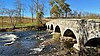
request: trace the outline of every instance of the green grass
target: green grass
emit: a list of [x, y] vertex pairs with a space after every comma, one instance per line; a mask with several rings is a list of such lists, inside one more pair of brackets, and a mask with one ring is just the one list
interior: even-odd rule
[[16, 24], [16, 27], [21, 27], [32, 26], [33, 24], [34, 23], [29, 23], [27, 24]]

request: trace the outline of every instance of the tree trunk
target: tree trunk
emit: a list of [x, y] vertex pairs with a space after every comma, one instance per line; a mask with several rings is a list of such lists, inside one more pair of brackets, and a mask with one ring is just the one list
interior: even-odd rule
[[2, 17], [2, 29], [3, 27], [3, 15]]
[[33, 21], [33, 12], [32, 14], [32, 23]]
[[66, 13], [66, 19], [67, 17], [67, 11]]
[[12, 17], [10, 15], [11, 23], [12, 27], [15, 28], [15, 27]]

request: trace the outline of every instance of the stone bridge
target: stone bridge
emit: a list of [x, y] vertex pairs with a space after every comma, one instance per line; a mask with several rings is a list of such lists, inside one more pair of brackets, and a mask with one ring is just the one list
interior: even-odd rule
[[51, 33], [53, 33], [57, 32], [61, 34], [61, 37], [72, 37], [77, 40], [77, 41], [76, 45], [75, 43], [73, 47], [74, 47], [79, 50], [80, 50], [80, 45], [83, 44], [85, 46], [90, 46], [95, 47], [100, 46], [100, 19], [94, 19], [96, 20], [92, 19], [56, 19], [52, 20], [46, 23], [47, 29], [48, 30], [53, 32]]

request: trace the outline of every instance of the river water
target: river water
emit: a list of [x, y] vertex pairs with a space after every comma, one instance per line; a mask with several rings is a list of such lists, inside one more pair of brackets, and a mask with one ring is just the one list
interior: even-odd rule
[[[39, 51], [39, 53], [33, 50], [37, 50], [34, 48], [39, 48], [39, 44], [47, 39], [51, 38], [52, 35], [49, 35], [51, 34], [46, 31], [37, 31], [33, 30], [35, 31], [30, 31], [16, 32], [4, 32], [2, 33], [1, 31], [0, 36], [0, 56], [39, 56], [41, 53]], [[49, 51], [49, 49], [48, 47], [46, 51]], [[43, 55], [43, 50], [42, 52]]]

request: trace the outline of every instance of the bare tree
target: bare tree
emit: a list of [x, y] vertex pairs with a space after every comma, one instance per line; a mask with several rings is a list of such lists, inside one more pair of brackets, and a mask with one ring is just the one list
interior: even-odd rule
[[33, 0], [31, 0], [32, 2], [32, 4], [30, 4], [29, 8], [30, 6], [30, 10], [32, 17], [32, 21], [33, 23], [33, 18], [35, 11], [35, 5]]
[[8, 15], [11, 22], [11, 24], [13, 27], [14, 28], [15, 28], [14, 17], [14, 16], [16, 12], [16, 10], [12, 9], [6, 9], [6, 14]]
[[23, 6], [21, 2], [21, 0], [17, 0], [15, 1], [16, 9], [16, 16], [18, 20], [19, 18], [20, 26], [22, 22], [22, 18]]
[[32, 0], [32, 3], [34, 3], [30, 6], [31, 10], [32, 18], [34, 13], [35, 14], [36, 14], [37, 26], [41, 26], [43, 23], [42, 24], [42, 19], [40, 18], [43, 18], [44, 12], [43, 13], [44, 7], [44, 3], [42, 1], [38, 0]]

